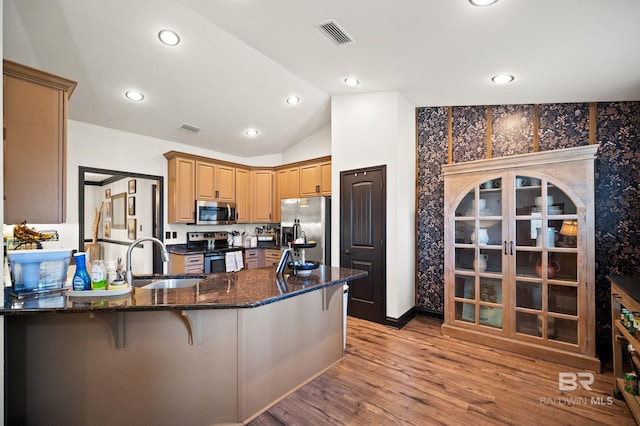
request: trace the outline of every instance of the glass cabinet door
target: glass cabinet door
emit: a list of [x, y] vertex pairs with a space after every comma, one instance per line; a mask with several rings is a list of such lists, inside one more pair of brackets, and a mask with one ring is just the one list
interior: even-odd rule
[[503, 329], [503, 305], [502, 292], [503, 288], [502, 225], [503, 221], [502, 182], [502, 177], [486, 181], [475, 187], [466, 194], [456, 208], [454, 229], [455, 235], [454, 254], [455, 276], [455, 320], [498, 329]]
[[578, 344], [578, 258], [577, 239], [579, 223], [575, 204], [570, 197], [550, 181], [530, 176], [516, 175], [512, 177], [512, 187], [515, 195], [513, 206], [515, 210], [511, 212], [515, 220], [514, 234], [515, 244], [509, 241], [509, 247], [504, 248], [513, 256], [511, 260], [515, 274], [515, 333], [547, 340]]

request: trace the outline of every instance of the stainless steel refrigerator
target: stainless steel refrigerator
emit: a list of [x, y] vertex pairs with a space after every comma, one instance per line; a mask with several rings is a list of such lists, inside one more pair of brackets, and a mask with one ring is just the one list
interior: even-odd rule
[[331, 197], [320, 196], [316, 197], [284, 199], [281, 200], [281, 244], [284, 249], [288, 243], [294, 239], [294, 225], [298, 219], [300, 225], [300, 229], [306, 237], [307, 241], [314, 241], [317, 243], [316, 247], [305, 249], [305, 254], [306, 260], [316, 261], [322, 264], [330, 265], [331, 261], [330, 253], [331, 249], [330, 239], [331, 227], [330, 219], [331, 215]]

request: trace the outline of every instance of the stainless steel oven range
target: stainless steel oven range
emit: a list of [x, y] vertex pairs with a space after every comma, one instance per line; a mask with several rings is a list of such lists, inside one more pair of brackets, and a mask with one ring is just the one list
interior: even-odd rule
[[204, 273], [209, 273], [226, 272], [225, 258], [225, 254], [230, 251], [242, 251], [241, 247], [230, 247], [228, 243], [228, 232], [224, 231], [217, 231], [215, 232], [187, 232], [187, 249], [195, 251], [204, 251]]

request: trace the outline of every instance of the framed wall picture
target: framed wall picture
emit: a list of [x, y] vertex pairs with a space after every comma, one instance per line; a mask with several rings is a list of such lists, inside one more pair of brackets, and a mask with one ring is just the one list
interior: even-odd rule
[[112, 225], [111, 225], [113, 229], [126, 229], [126, 220], [125, 220], [127, 212], [126, 199], [126, 195], [123, 191], [123, 193], [117, 194], [111, 197], [111, 207]]
[[105, 218], [110, 218], [111, 216], [111, 203], [110, 201], [106, 201], [105, 204]]
[[134, 216], [135, 214], [135, 197], [130, 196], [129, 198], [128, 196], [128, 215], [130, 216]]
[[111, 238], [111, 222], [109, 221], [105, 221], [104, 224], [104, 238]]
[[128, 239], [133, 240], [137, 239], [136, 238], [136, 234], [137, 222], [135, 218], [129, 218], [128, 221], [127, 225]]
[[134, 179], [128, 181], [128, 193], [131, 194], [135, 194], [136, 192], [136, 180]]
[[111, 190], [112, 189], [108, 188], [106, 189], [105, 190], [105, 198], [110, 198], [111, 196]]

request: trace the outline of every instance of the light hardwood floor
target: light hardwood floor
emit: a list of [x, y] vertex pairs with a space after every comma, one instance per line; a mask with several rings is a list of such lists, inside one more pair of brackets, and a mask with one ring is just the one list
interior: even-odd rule
[[597, 374], [590, 390], [558, 391], [558, 376], [559, 372], [578, 372], [569, 367], [442, 336], [439, 320], [418, 316], [400, 330], [348, 317], [346, 355], [339, 364], [284, 399], [251, 422], [250, 426], [281, 425], [499, 425], [635, 425], [634, 421], [624, 402], [612, 398], [613, 382], [612, 372]]

